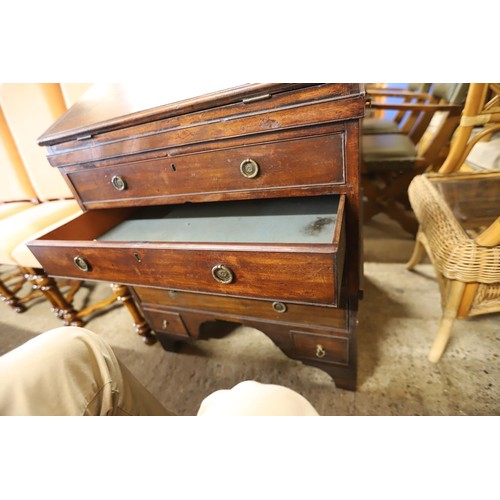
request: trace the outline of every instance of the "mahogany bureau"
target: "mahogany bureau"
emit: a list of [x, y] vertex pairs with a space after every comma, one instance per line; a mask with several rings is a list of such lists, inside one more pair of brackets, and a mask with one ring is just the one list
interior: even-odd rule
[[85, 212], [78, 218], [28, 245], [50, 276], [118, 283], [129, 287], [135, 302], [165, 349], [176, 349], [179, 342], [205, 337], [207, 325], [246, 324], [266, 333], [286, 355], [329, 372], [339, 388], [356, 388], [356, 354], [355, 329], [362, 271], [359, 182], [359, 129], [364, 110], [364, 93], [359, 84], [250, 84], [188, 98], [168, 87], [95, 85], [38, 140], [47, 149], [49, 162], [61, 172]]

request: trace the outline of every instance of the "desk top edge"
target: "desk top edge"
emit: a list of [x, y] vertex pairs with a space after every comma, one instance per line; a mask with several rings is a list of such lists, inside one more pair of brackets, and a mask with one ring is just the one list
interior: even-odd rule
[[[320, 85], [316, 83], [263, 83], [245, 84], [192, 97], [176, 99], [160, 85], [134, 84], [111, 84], [96, 84], [89, 89], [78, 102], [62, 115], [38, 140], [40, 147], [63, 143], [69, 140], [137, 125], [157, 120], [231, 104], [239, 101], [269, 93], [274, 94]], [[349, 96], [364, 93], [362, 86], [358, 84], [347, 84]]]

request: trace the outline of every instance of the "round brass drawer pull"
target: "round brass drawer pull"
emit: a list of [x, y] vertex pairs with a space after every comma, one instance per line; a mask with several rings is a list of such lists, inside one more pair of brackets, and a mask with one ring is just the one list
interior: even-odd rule
[[234, 279], [234, 275], [232, 271], [227, 267], [221, 264], [218, 264], [212, 268], [212, 275], [214, 279], [218, 282], [223, 284], [227, 284], [231, 283]]
[[116, 190], [121, 191], [125, 190], [127, 187], [127, 185], [125, 181], [122, 177], [118, 176], [113, 176], [111, 180], [111, 182], [113, 186]]
[[88, 272], [90, 269], [90, 265], [86, 259], [80, 256], [77, 256], [73, 259], [75, 264], [80, 270], [84, 272]]
[[321, 358], [323, 358], [326, 354], [326, 352], [322, 345], [318, 344], [316, 347], [316, 357]]
[[275, 311], [279, 313], [283, 313], [287, 311], [287, 307], [284, 303], [280, 302], [273, 302], [272, 307]]
[[254, 160], [248, 158], [244, 160], [243, 160], [240, 165], [240, 170], [243, 176], [247, 178], [253, 178], [257, 176], [259, 172], [259, 167], [258, 163]]

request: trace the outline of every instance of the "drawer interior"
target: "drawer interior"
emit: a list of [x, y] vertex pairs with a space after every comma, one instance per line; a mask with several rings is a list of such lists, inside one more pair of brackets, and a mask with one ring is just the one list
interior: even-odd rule
[[340, 195], [288, 199], [252, 200], [198, 204], [188, 204], [172, 206], [146, 207], [139, 209], [126, 219], [101, 235], [96, 240], [103, 242], [187, 242], [291, 244], [331, 244], [334, 236], [339, 208]]

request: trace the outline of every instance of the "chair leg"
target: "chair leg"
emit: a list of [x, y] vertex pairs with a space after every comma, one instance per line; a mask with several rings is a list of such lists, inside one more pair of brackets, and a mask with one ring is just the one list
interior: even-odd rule
[[26, 269], [26, 275], [27, 279], [32, 285], [34, 290], [40, 290], [51, 304], [53, 307], [53, 312], [64, 321], [64, 326], [83, 326], [83, 321], [77, 317], [78, 315], [72, 304], [66, 300], [66, 299], [59, 289], [57, 284], [54, 279], [48, 276], [41, 270]]
[[419, 233], [417, 235], [413, 252], [409, 260], [406, 265], [407, 270], [413, 270], [415, 266], [420, 263], [423, 257], [425, 252], [425, 248], [419, 238]]
[[27, 309], [20, 303], [20, 299], [7, 288], [0, 279], [0, 299], [15, 310], [15, 312], [20, 313], [24, 312]]
[[450, 281], [447, 293], [446, 301], [441, 319], [439, 328], [428, 357], [429, 361], [436, 363], [439, 361], [446, 347], [451, 334], [451, 331], [458, 312], [465, 288], [465, 283], [457, 281]]

